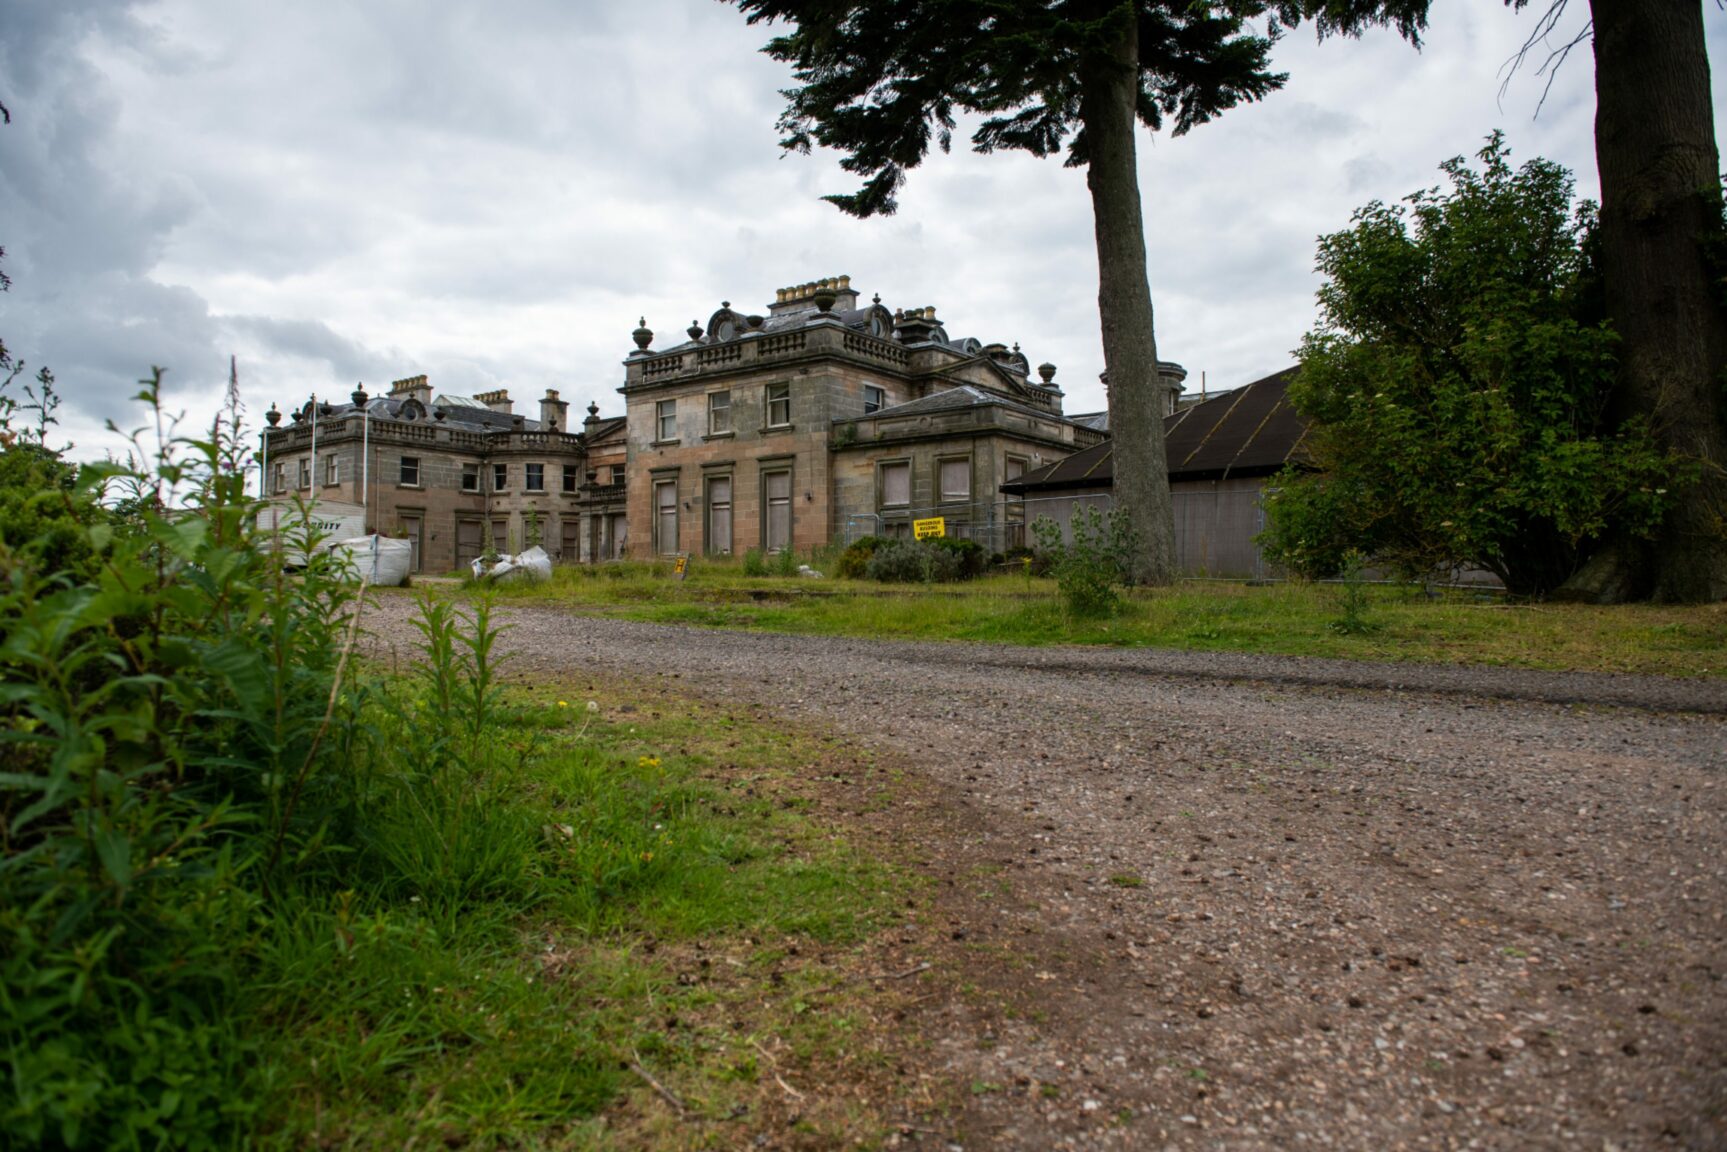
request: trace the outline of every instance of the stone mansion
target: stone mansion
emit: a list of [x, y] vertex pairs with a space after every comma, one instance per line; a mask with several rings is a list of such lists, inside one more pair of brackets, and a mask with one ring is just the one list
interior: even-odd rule
[[[568, 428], [567, 405], [554, 390], [539, 401], [538, 419], [516, 413], [505, 390], [468, 397], [434, 394], [425, 375], [397, 381], [383, 397], [356, 390], [347, 402], [309, 401], [283, 419], [272, 407], [261, 453], [267, 494], [273, 500], [309, 499], [358, 506], [371, 530], [412, 540], [415, 571], [446, 572], [480, 555], [487, 539], [506, 553], [536, 542], [564, 562], [814, 548], [867, 535], [909, 535], [913, 518], [942, 516], [949, 532], [1001, 550], [1024, 540], [1024, 505], [1000, 494], [1000, 486], [1107, 438], [1102, 415], [1065, 417], [1053, 364], [1033, 369], [1018, 347], [950, 336], [930, 306], [889, 311], [877, 298], [865, 304], [844, 276], [780, 290], [764, 314], [744, 314], [727, 303], [661, 350], [645, 323], [632, 333], [635, 348], [624, 361], [624, 416], [602, 417], [592, 402], [578, 431]], [[1184, 372], [1168, 363], [1159, 372], [1172, 411]]]

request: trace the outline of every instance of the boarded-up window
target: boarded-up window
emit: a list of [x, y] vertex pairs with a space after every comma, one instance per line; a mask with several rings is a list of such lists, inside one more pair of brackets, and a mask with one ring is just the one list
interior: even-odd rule
[[678, 527], [677, 488], [675, 480], [657, 481], [654, 486], [655, 506], [655, 548], [658, 553], [664, 555], [677, 553], [678, 547]]
[[730, 554], [732, 550], [732, 480], [730, 476], [710, 478], [707, 483], [708, 515], [708, 551], [717, 554]]
[[942, 501], [968, 500], [971, 494], [971, 464], [969, 459], [945, 460], [940, 462], [940, 496]]
[[910, 504], [910, 462], [896, 462], [881, 465], [881, 498], [883, 506], [905, 506]]
[[788, 470], [764, 473], [763, 482], [765, 512], [764, 527], [764, 543], [767, 550], [774, 551], [789, 547], [791, 540], [791, 474]]

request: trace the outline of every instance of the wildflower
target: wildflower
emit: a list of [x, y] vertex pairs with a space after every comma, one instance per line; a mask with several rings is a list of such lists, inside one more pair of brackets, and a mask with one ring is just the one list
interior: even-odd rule
[[654, 855], [652, 851], [646, 851], [641, 854], [641, 858], [643, 862], [651, 862]]
[[563, 708], [567, 708], [570, 706], [568, 702], [564, 700], [558, 700], [558, 707]]
[[586, 705], [586, 711], [591, 714], [596, 714], [601, 710], [596, 700], [589, 700]]
[[660, 768], [661, 760], [656, 756], [649, 756], [645, 755], [638, 758], [638, 768], [649, 770]]

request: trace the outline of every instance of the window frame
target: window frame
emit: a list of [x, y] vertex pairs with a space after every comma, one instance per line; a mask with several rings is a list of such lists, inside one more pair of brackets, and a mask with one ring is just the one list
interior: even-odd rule
[[[764, 416], [766, 429], [792, 428], [791, 386], [789, 381], [767, 384], [764, 389]], [[784, 404], [784, 419], [776, 422], [774, 418], [775, 404]]]
[[887, 394], [885, 388], [879, 386], [865, 384], [864, 389], [864, 415], [870, 415], [881, 410], [887, 406]]
[[[794, 547], [795, 519], [794, 515], [795, 493], [793, 482], [793, 469], [788, 461], [784, 466], [763, 467], [761, 474], [760, 490], [761, 496], [761, 531], [762, 547], [765, 552], [773, 552]], [[771, 493], [771, 488], [775, 480], [781, 477], [785, 480], [786, 495], [784, 499], [785, 541], [778, 545], [772, 543], [774, 532], [774, 509], [779, 506]]]
[[398, 477], [398, 485], [402, 487], [418, 488], [423, 486], [423, 475], [421, 465], [421, 457], [404, 455], [399, 458]]
[[[910, 458], [877, 461], [877, 485], [878, 507], [882, 509], [909, 509], [912, 501], [912, 464]], [[889, 499], [888, 482], [888, 472], [902, 470], [905, 478], [905, 497], [902, 502]]]
[[494, 462], [492, 464], [492, 492], [509, 492], [509, 466], [507, 462]]
[[573, 494], [579, 491], [583, 471], [576, 465], [567, 463], [562, 466], [561, 491], [566, 494]]
[[298, 459], [296, 490], [307, 490], [311, 489], [312, 469], [312, 461], [309, 456]]
[[543, 493], [545, 489], [544, 480], [544, 462], [523, 462], [523, 491]]
[[323, 486], [340, 486], [340, 453], [326, 453]]
[[708, 409], [708, 433], [709, 437], [730, 436], [734, 431], [731, 415], [731, 389], [725, 389], [707, 393]]
[[[735, 550], [735, 486], [733, 472], [725, 471], [703, 476], [704, 498], [704, 553], [710, 555], [732, 555]], [[724, 518], [724, 546], [720, 547], [720, 533], [715, 530], [716, 512], [723, 512]], [[722, 483], [725, 487], [726, 496], [724, 502], [716, 502], [714, 496], [715, 486]]]
[[[942, 457], [937, 460], [936, 495], [938, 504], [948, 504], [971, 503], [975, 489], [975, 480], [972, 456], [954, 457]], [[950, 493], [947, 488], [946, 479], [950, 466], [963, 466], [966, 483], [965, 491], [961, 493]]]
[[[676, 477], [658, 477], [653, 479], [651, 488], [652, 544], [655, 555], [662, 556], [676, 555], [678, 551], [679, 518], [678, 501], [678, 482]], [[663, 500], [662, 494], [669, 490], [671, 497], [669, 504]], [[669, 548], [667, 537], [667, 519], [669, 515]]]
[[655, 443], [673, 443], [679, 440], [677, 425], [677, 401], [675, 397], [656, 401]]
[[470, 493], [478, 493], [481, 488], [481, 465], [477, 462], [463, 462], [460, 483], [460, 491]]

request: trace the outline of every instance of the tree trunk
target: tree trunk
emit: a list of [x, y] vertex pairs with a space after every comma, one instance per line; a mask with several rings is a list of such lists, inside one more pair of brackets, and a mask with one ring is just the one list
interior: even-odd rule
[[1113, 490], [1116, 506], [1125, 511], [1137, 539], [1131, 574], [1138, 583], [1170, 584], [1175, 570], [1173, 518], [1163, 433], [1162, 408], [1135, 153], [1137, 79], [1137, 31], [1133, 19], [1127, 19], [1109, 53], [1088, 56], [1080, 62], [1081, 119], [1088, 149], [1087, 182], [1092, 198], [1099, 269], [1099, 302], [1113, 458]]
[[1703, 478], [1683, 491], [1648, 555], [1655, 600], [1699, 603], [1727, 598], [1727, 315], [1717, 302], [1700, 239], [1719, 230], [1719, 168], [1700, 0], [1591, 0], [1597, 96], [1596, 146], [1602, 196], [1600, 235], [1608, 313], [1622, 340], [1618, 414], [1648, 417], [1659, 441], [1700, 465]]

